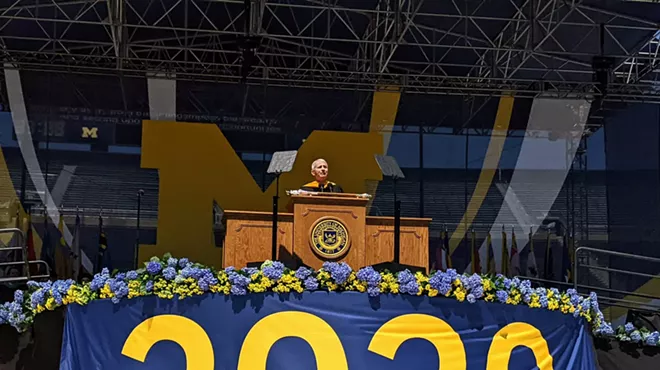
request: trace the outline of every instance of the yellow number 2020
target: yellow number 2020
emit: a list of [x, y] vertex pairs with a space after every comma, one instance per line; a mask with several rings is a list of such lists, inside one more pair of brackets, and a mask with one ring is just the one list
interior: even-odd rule
[[[318, 370], [348, 370], [348, 362], [340, 339], [330, 325], [319, 317], [309, 313], [294, 311], [284, 311], [266, 316], [254, 325], [248, 333], [242, 345], [238, 361], [238, 370], [265, 370], [270, 349], [280, 339], [287, 337], [301, 338], [309, 344], [315, 356]], [[467, 366], [466, 353], [460, 337], [449, 324], [440, 318], [423, 314], [405, 314], [392, 319], [381, 326], [374, 335], [367, 350], [393, 360], [398, 349], [406, 340], [417, 338], [429, 341], [435, 348], [443, 370], [465, 370]], [[134, 329], [125, 342], [122, 354], [143, 363], [152, 345], [163, 340], [170, 340], [180, 345], [186, 355], [187, 369], [210, 370], [214, 368], [214, 357], [212, 344], [205, 331], [192, 320], [177, 315], [162, 315], [145, 320]], [[486, 370], [507, 369], [512, 350], [518, 346], [524, 346], [532, 350], [539, 370], [553, 370], [553, 361], [547, 343], [538, 329], [527, 323], [511, 323], [498, 331], [493, 338], [488, 353]]]

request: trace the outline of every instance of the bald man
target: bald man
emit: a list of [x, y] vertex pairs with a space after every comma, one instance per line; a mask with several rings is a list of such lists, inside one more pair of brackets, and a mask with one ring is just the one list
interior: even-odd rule
[[311, 173], [315, 180], [302, 186], [301, 189], [302, 190], [313, 192], [327, 192], [342, 193], [343, 191], [341, 187], [337, 184], [328, 180], [328, 166], [327, 162], [323, 159], [317, 159], [312, 163], [311, 168]]

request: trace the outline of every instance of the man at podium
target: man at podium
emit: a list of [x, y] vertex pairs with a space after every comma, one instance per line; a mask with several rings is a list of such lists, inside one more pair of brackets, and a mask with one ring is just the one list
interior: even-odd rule
[[315, 180], [302, 186], [301, 190], [313, 192], [327, 192], [342, 193], [343, 189], [337, 184], [328, 180], [328, 166], [327, 162], [323, 159], [319, 158], [314, 161], [311, 166], [311, 173]]

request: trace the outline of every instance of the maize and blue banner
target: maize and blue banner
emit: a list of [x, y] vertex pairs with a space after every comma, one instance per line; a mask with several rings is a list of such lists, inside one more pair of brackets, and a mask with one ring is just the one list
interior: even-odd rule
[[583, 320], [555, 311], [480, 301], [472, 304], [451, 299], [393, 295], [374, 297], [361, 293], [306, 292], [300, 295], [256, 294], [244, 296], [207, 295], [179, 300], [167, 300], [154, 297], [143, 297], [114, 304], [109, 300], [91, 302], [88, 306], [69, 305], [64, 330], [61, 363], [62, 370], [114, 369], [159, 370], [166, 369], [311, 370], [367, 370], [438, 369], [465, 370], [595, 369], [596, 363], [589, 328]]

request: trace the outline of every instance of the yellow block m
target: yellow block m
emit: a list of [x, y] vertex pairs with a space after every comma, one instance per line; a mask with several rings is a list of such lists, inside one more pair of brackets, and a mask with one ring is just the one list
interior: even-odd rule
[[98, 127], [94, 127], [90, 128], [86, 127], [82, 127], [82, 138], [91, 138], [95, 139], [98, 138]]

